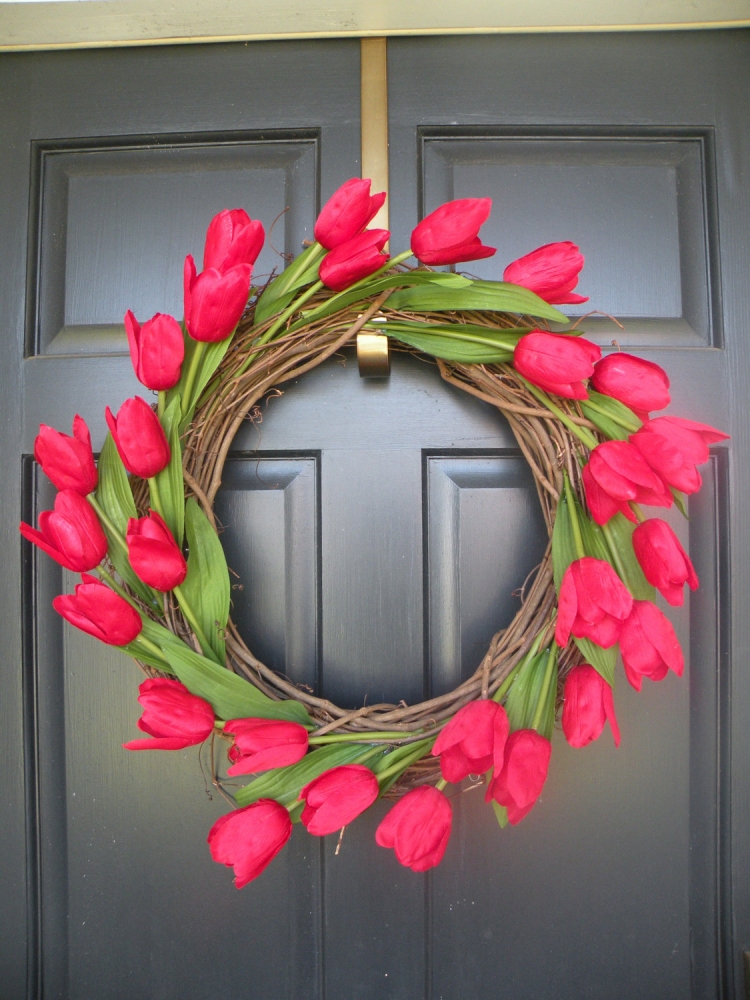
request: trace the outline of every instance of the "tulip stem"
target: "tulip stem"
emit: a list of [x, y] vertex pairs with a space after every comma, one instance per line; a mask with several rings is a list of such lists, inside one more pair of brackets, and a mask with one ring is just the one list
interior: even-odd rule
[[87, 498], [89, 502], [94, 509], [98, 517], [106, 529], [111, 538], [127, 555], [128, 553], [127, 545], [122, 535], [97, 500], [93, 494], [89, 494]]
[[148, 479], [151, 506], [153, 510], [155, 510], [164, 520], [164, 513], [159, 489], [156, 476], [155, 476]]
[[639, 523], [643, 523], [647, 518], [639, 504], [634, 501], [630, 501], [630, 506], [639, 522]]
[[577, 558], [584, 558], [586, 554], [581, 531], [575, 499], [573, 495], [572, 486], [566, 472], [564, 476], [565, 492], [567, 501]]
[[559, 419], [569, 431], [575, 435], [590, 451], [598, 445], [596, 438], [586, 429], [575, 424], [550, 398], [548, 394], [538, 388], [517, 372], [517, 377], [521, 380], [535, 398]]
[[401, 732], [363, 732], [365, 733], [343, 734], [334, 734], [318, 736], [311, 735], [309, 739], [310, 745], [322, 745], [351, 742], [356, 743], [369, 744], [376, 740], [383, 743], [387, 743], [394, 742], [408, 738], [408, 734]]
[[158, 390], [157, 414], [161, 422], [163, 419], [165, 410], [166, 410], [166, 390]]
[[539, 731], [546, 708], [553, 677], [557, 663], [557, 658], [558, 648], [557, 644], [553, 641], [550, 650], [545, 668], [545, 672], [534, 716], [530, 728]]
[[611, 421], [629, 432], [634, 433], [638, 431], [642, 425], [640, 421], [636, 424], [610, 412], [590, 398], [586, 402], [587, 407], [606, 417]]
[[181, 609], [185, 617], [188, 621], [197, 638], [205, 656], [222, 666], [217, 655], [213, 650], [190, 605], [186, 599], [183, 591], [180, 586], [173, 587], [173, 592], [177, 598]]
[[441, 791], [447, 786], [448, 782], [446, 779], [441, 777], [438, 781], [435, 786], [437, 790]]
[[201, 341], [194, 341], [194, 346], [186, 375], [184, 387], [182, 391], [181, 408], [182, 417], [184, 418], [190, 410], [190, 401], [198, 371], [207, 347], [207, 342]]
[[305, 313], [305, 322], [308, 323], [315, 320], [319, 312], [325, 309], [326, 313], [333, 311], [338, 300], [359, 289], [365, 289], [367, 285], [375, 281], [385, 273], [413, 255], [412, 251], [408, 250], [390, 259], [382, 266], [378, 270], [332, 296], [320, 306]]

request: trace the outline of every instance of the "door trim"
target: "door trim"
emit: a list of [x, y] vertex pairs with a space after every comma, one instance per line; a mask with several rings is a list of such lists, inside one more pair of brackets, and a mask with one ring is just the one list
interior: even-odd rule
[[202, 0], [184, 0], [178, 5], [169, 0], [88, 0], [84, 2], [0, 2], [0, 51], [8, 51], [309, 38], [458, 34], [685, 30], [750, 27], [750, 0], [694, 0], [688, 5], [666, 0], [573, 0], [562, 6], [557, 0], [526, 0], [522, 5], [512, 0], [414, 0], [407, 4], [373, 4], [368, 0], [331, 0], [323, 6], [316, 0], [218, 0], [208, 5]]

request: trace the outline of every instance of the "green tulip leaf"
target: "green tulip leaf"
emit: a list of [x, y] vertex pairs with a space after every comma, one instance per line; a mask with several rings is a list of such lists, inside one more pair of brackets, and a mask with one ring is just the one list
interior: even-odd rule
[[393, 321], [369, 324], [368, 329], [376, 330], [433, 356], [461, 363], [506, 363], [512, 361], [513, 351], [518, 340], [528, 329], [509, 331], [463, 324], [447, 325]]
[[311, 720], [301, 703], [293, 700], [274, 701], [245, 679], [192, 650], [170, 633], [171, 638], [162, 637], [160, 644], [165, 658], [177, 677], [191, 693], [209, 702], [219, 718], [226, 720], [241, 718], [265, 718], [296, 722], [309, 727]]
[[494, 311], [538, 317], [560, 323], [568, 324], [568, 317], [526, 288], [508, 283], [474, 280], [469, 288], [453, 288], [432, 284], [409, 288], [394, 293], [388, 300], [388, 309], [419, 311]]
[[615, 440], [627, 440], [630, 434], [635, 433], [643, 424], [633, 411], [618, 400], [589, 389], [589, 399], [581, 401], [580, 405], [585, 416], [604, 434], [609, 438]]
[[371, 744], [351, 743], [340, 743], [320, 747], [311, 751], [300, 761], [292, 765], [271, 770], [261, 775], [235, 793], [235, 798], [239, 806], [244, 807], [263, 798], [274, 799], [287, 807], [296, 801], [302, 788], [321, 774], [334, 767], [348, 764], [359, 763], [369, 767], [373, 757], [383, 757], [384, 749]]
[[220, 540], [195, 498], [190, 496], [185, 506], [185, 525], [188, 547], [188, 572], [178, 595], [178, 602], [181, 594], [188, 606], [188, 616], [192, 610], [219, 663], [223, 664], [225, 659], [225, 645], [223, 634], [228, 619], [230, 603], [230, 582], [226, 560]]
[[[426, 286], [457, 290], [472, 286], [472, 280], [451, 272], [437, 272], [412, 270], [389, 275], [378, 274], [330, 298], [325, 302], [303, 313], [303, 320], [291, 327], [292, 330], [303, 324], [323, 318], [355, 303], [375, 296], [388, 289], [395, 288], [407, 288], [413, 286]], [[390, 307], [392, 295], [384, 306], [384, 311]]]
[[155, 602], [155, 595], [151, 588], [141, 581], [132, 569], [123, 540], [127, 529], [128, 519], [137, 518], [137, 513], [131, 490], [127, 473], [111, 435], [107, 434], [98, 462], [98, 486], [96, 492], [96, 500], [107, 516], [116, 533], [104, 522], [102, 526], [107, 537], [109, 557], [121, 579], [140, 597], [152, 607]]
[[162, 426], [170, 446], [171, 456], [168, 466], [155, 477], [161, 508], [161, 513], [178, 545], [182, 546], [184, 531], [184, 516], [185, 504], [183, 478], [181, 444], [179, 430], [181, 419], [181, 402], [179, 397], [174, 396], [168, 405], [161, 419]]
[[507, 808], [498, 804], [496, 801], [492, 800], [491, 804], [498, 823], [502, 830], [508, 823], [508, 819]]
[[669, 488], [673, 496], [676, 507], [685, 519], [689, 520], [689, 516], [686, 496], [681, 492], [671, 487]]
[[290, 305], [299, 290], [318, 280], [318, 272], [321, 258], [324, 254], [324, 248], [315, 243], [300, 254], [275, 278], [269, 283], [259, 297], [255, 307], [254, 320], [255, 325], [261, 324], [274, 315], [281, 312]]
[[612, 686], [614, 682], [614, 674], [618, 649], [616, 645], [608, 649], [604, 649], [585, 638], [574, 638], [575, 643], [583, 655], [585, 660], [589, 664]]
[[632, 536], [636, 526], [618, 512], [604, 528], [603, 535], [612, 554], [611, 562], [632, 595], [636, 600], [655, 601], [655, 588], [648, 583], [633, 549]]

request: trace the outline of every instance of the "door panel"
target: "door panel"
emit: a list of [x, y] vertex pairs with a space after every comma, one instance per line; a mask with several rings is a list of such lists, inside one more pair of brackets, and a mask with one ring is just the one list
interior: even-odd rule
[[[1, 713], [5, 782], [2, 982], [10, 998], [209, 997], [426, 1000], [731, 997], [739, 948], [749, 942], [747, 786], [749, 680], [731, 663], [731, 643], [745, 643], [746, 514], [733, 498], [744, 483], [746, 340], [750, 311], [746, 280], [750, 201], [742, 169], [750, 154], [744, 122], [750, 38], [746, 33], [403, 39], [389, 41], [392, 247], [400, 250], [419, 216], [447, 198], [491, 194], [496, 206], [485, 237], [499, 253], [465, 270], [493, 278], [512, 257], [556, 238], [580, 241], [588, 260], [580, 288], [626, 327], [599, 315], [581, 324], [604, 346], [614, 339], [665, 365], [673, 379], [673, 411], [732, 431], [731, 448], [715, 448], [688, 523], [672, 518], [704, 585], [671, 615], [690, 662], [688, 676], [633, 692], [618, 675], [617, 704], [624, 744], [615, 751], [608, 733], [586, 751], [573, 751], [556, 732], [552, 768], [541, 802], [519, 827], [500, 830], [477, 789], [456, 793], [453, 837], [441, 868], [422, 877], [402, 868], [372, 840], [385, 803], [336, 836], [318, 842], [297, 828], [288, 847], [256, 882], [237, 894], [228, 871], [212, 862], [203, 840], [214, 819], [229, 808], [206, 779], [209, 753], [127, 754], [119, 745], [136, 734], [138, 673], [125, 658], [64, 627], [49, 601], [73, 580], [19, 544], [16, 521], [52, 504], [53, 490], [29, 459], [40, 421], [66, 429], [77, 411], [88, 420], [98, 449], [106, 433], [102, 410], [141, 390], [132, 373], [120, 320], [124, 309], [180, 311], [180, 261], [185, 251], [199, 255], [206, 221], [225, 204], [241, 205], [267, 225], [288, 205], [272, 236], [276, 251], [293, 254], [309, 234], [320, 200], [359, 168], [359, 55], [357, 42], [305, 42], [10, 56], [0, 62], [5, 190], [0, 205], [3, 388], [4, 632]], [[494, 409], [443, 383], [434, 364], [398, 351], [388, 380], [361, 380], [347, 350], [268, 400], [239, 433], [216, 506], [233, 579], [234, 617], [253, 651], [278, 669], [342, 704], [419, 698], [448, 689], [475, 668], [493, 632], [507, 623], [547, 541], [531, 479], [508, 427]], [[256, 275], [283, 263], [267, 246]]]
[[[592, 301], [564, 310], [575, 316], [594, 307], [615, 315], [625, 328], [600, 315], [581, 321], [581, 328], [604, 347], [614, 341], [664, 365], [673, 379], [673, 412], [737, 431], [745, 405], [730, 395], [744, 351], [748, 303], [736, 242], [748, 229], [748, 190], [736, 169], [748, 152], [735, 88], [748, 82], [748, 34], [730, 33], [719, 36], [692, 35], [506, 39], [394, 40], [389, 44], [389, 92], [394, 246], [401, 246], [418, 217], [449, 197], [492, 195], [494, 212], [483, 232], [499, 254], [465, 267], [481, 277], [500, 278], [505, 263], [543, 243], [566, 238], [579, 242], [588, 259], [579, 287]], [[617, 703], [624, 743], [616, 754], [606, 735], [586, 752], [571, 751], [557, 733], [552, 768], [541, 802], [520, 828], [498, 834], [467, 794], [461, 801], [460, 868], [451, 854], [432, 877], [432, 996], [635, 997], [729, 996], [740, 963], [729, 933], [731, 885], [745, 886], [737, 867], [729, 869], [729, 760], [747, 760], [748, 745], [727, 736], [732, 718], [745, 711], [735, 698], [745, 682], [735, 674], [731, 714], [728, 700], [730, 612], [727, 559], [744, 551], [746, 534], [728, 535], [729, 488], [736, 489], [736, 468], [720, 447], [707, 471], [704, 492], [692, 501], [690, 525], [679, 526], [705, 582], [700, 593], [669, 612], [690, 660], [688, 683], [673, 678], [636, 696], [618, 676]], [[477, 941], [498, 942], [479, 960]], [[494, 921], [486, 919], [495, 898]]]

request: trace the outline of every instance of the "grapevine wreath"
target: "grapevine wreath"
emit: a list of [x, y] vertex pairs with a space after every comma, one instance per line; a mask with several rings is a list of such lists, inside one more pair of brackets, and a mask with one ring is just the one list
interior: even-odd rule
[[[501, 826], [519, 823], [534, 806], [546, 779], [557, 710], [568, 742], [580, 748], [599, 736], [607, 719], [619, 744], [612, 689], [618, 648], [631, 686], [683, 671], [683, 656], [671, 624], [654, 602], [656, 589], [672, 605], [683, 604], [684, 585], [699, 585], [690, 560], [664, 519], [644, 516], [642, 506], [684, 508], [684, 496], [698, 491], [709, 445], [728, 436], [713, 428], [674, 416], [650, 416], [670, 403], [669, 380], [660, 366], [619, 351], [604, 357], [554, 306], [587, 300], [574, 292], [584, 258], [570, 241], [543, 246], [507, 266], [500, 283], [432, 269], [493, 256], [477, 235], [491, 208], [490, 198], [450, 201], [426, 217], [413, 231], [410, 250], [388, 259], [388, 231], [368, 228], [386, 195], [371, 195], [369, 180], [350, 179], [335, 193], [317, 218], [313, 243], [267, 284], [251, 286], [252, 267], [266, 238], [262, 225], [240, 209], [218, 213], [208, 228], [202, 272], [188, 255], [184, 272], [184, 323], [159, 313], [141, 326], [130, 311], [124, 319], [136, 375], [159, 398], [154, 407], [137, 395], [105, 416], [110, 430], [96, 466], [87, 425], [76, 415], [71, 437], [43, 424], [35, 443], [35, 458], [58, 489], [54, 510], [40, 513], [38, 530], [23, 523], [20, 532], [64, 567], [83, 574], [75, 593], [56, 597], [53, 606], [69, 623], [135, 657], [148, 677], [140, 684], [142, 738], [124, 745], [130, 750], [177, 750], [208, 741], [228, 749], [228, 776], [254, 775], [244, 786], [224, 786], [214, 767], [215, 782], [234, 808], [215, 823], [207, 837], [213, 859], [234, 868], [237, 888], [258, 876], [289, 839], [295, 821], [317, 836], [338, 832], [384, 794], [396, 800], [377, 829], [376, 842], [416, 872], [438, 865], [450, 838], [452, 807], [444, 786], [485, 775], [486, 793]], [[213, 507], [232, 439], [269, 391], [304, 374], [354, 341], [358, 334], [377, 334], [436, 361], [443, 380], [496, 407], [507, 420], [531, 469], [551, 542], [523, 591], [520, 609], [509, 626], [496, 634], [475, 673], [450, 693], [415, 705], [377, 704], [346, 710], [279, 675], [255, 658], [230, 618], [230, 581]]]

